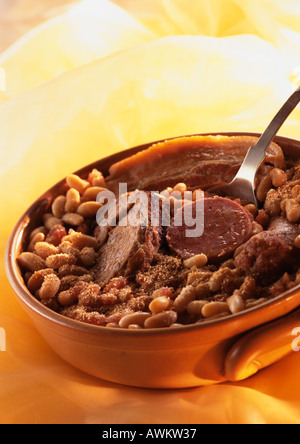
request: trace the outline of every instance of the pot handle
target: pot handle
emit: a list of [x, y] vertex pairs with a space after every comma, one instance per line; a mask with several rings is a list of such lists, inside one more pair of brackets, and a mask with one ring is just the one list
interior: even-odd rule
[[224, 368], [225, 378], [229, 381], [240, 381], [246, 379], [255, 374], [262, 369], [269, 366], [278, 361], [292, 352], [300, 351], [300, 347], [298, 341], [300, 345], [300, 308], [290, 314], [256, 329], [250, 331], [237, 340], [226, 355]]

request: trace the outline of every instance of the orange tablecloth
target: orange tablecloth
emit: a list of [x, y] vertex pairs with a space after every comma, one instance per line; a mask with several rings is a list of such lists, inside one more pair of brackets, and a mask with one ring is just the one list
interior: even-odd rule
[[[1, 288], [0, 299], [0, 397], [0, 423], [31, 423], [169, 424], [234, 423], [300, 423], [300, 387], [298, 377], [300, 369], [300, 354], [295, 353], [246, 381], [209, 387], [183, 390], [148, 390], [125, 387], [99, 380], [84, 374], [62, 361], [44, 342], [18, 304], [5, 275], [3, 255], [7, 239], [16, 221], [32, 201], [55, 182], [80, 167], [106, 155], [134, 145], [171, 136], [204, 132], [245, 130], [262, 131], [291, 91], [298, 71], [300, 47], [300, 7], [294, 0], [202, 0], [191, 4], [181, 0], [82, 0], [48, 12], [51, 1], [38, 2], [39, 9], [35, 12], [33, 0], [21, 0], [2, 12], [1, 21], [18, 36], [32, 23], [41, 23], [0, 55], [0, 65], [6, 72], [6, 85], [4, 89], [4, 71], [0, 70], [0, 201], [1, 208], [0, 243], [1, 250], [0, 269]], [[281, 130], [281, 134], [300, 138], [300, 111], [296, 110]], [[3, 351], [3, 331], [6, 335], [6, 347]], [[56, 0], [55, 7], [65, 2]]]

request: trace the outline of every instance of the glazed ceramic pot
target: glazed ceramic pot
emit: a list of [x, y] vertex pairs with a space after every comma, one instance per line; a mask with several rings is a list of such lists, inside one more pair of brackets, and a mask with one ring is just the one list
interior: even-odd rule
[[[9, 279], [19, 301], [32, 320], [38, 331], [57, 354], [66, 361], [85, 372], [108, 381], [139, 387], [154, 388], [181, 388], [214, 384], [226, 381], [237, 381], [247, 378], [263, 368], [272, 364], [292, 352], [292, 343], [295, 338], [292, 334], [292, 330], [300, 325], [300, 286], [261, 305], [231, 316], [198, 324], [169, 328], [132, 330], [108, 328], [87, 324], [67, 318], [49, 309], [32, 296], [24, 282], [16, 259], [22, 251], [30, 232], [37, 226], [42, 215], [52, 203], [54, 197], [60, 193], [64, 183], [63, 179], [39, 198], [18, 221], [9, 239], [6, 252], [6, 268]], [[95, 167], [107, 175], [110, 165], [149, 147], [152, 143], [130, 149], [98, 161], [74, 173], [84, 178]], [[300, 141], [277, 136], [275, 140], [286, 154], [300, 158]], [[259, 136], [253, 133], [222, 133], [223, 135], [236, 136], [242, 135]]]

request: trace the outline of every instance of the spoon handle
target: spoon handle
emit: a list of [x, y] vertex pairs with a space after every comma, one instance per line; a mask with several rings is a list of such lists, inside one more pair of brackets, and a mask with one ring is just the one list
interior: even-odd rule
[[269, 125], [261, 136], [258, 141], [254, 146], [250, 148], [238, 173], [237, 177], [247, 177], [250, 179], [249, 175], [254, 173], [253, 182], [258, 168], [262, 162], [266, 154], [266, 150], [281, 127], [291, 113], [296, 107], [300, 101], [300, 86], [289, 98], [282, 107], [273, 119]]

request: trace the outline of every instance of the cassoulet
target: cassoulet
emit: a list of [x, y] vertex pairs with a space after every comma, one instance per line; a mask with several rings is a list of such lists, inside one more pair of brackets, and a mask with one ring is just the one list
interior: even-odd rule
[[[64, 191], [54, 199], [40, 223], [31, 233], [25, 250], [18, 258], [26, 284], [31, 293], [50, 309], [75, 320], [106, 327], [135, 329], [179, 326], [203, 322], [241, 312], [281, 294], [300, 283], [300, 168], [299, 161], [285, 157], [279, 145], [272, 143], [257, 176], [256, 190], [261, 208], [235, 198], [212, 196], [207, 191], [211, 186], [230, 181], [237, 172], [248, 149], [256, 143], [257, 138], [242, 136], [195, 136], [187, 138], [179, 138], [157, 144], [112, 166], [107, 177], [94, 168], [87, 177], [67, 176]], [[145, 208], [135, 206], [143, 200], [150, 205]], [[185, 218], [185, 210], [190, 215], [189, 224]], [[121, 185], [127, 187], [120, 195]], [[111, 197], [113, 212], [108, 205]]]

